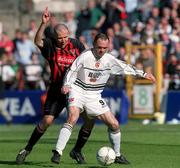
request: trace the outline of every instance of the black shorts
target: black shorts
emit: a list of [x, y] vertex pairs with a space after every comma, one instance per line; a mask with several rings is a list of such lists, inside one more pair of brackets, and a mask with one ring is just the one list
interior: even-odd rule
[[45, 116], [46, 115], [51, 115], [55, 117], [56, 118], [57, 118], [65, 106], [66, 108], [67, 106], [66, 95], [62, 94], [61, 91], [61, 85], [55, 84], [50, 84], [50, 86], [47, 93], [47, 97], [45, 102], [43, 110]]

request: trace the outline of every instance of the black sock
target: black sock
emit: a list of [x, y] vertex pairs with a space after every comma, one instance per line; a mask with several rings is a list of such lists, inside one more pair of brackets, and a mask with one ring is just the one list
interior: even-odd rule
[[90, 130], [86, 129], [82, 126], [79, 132], [77, 141], [74, 147], [74, 150], [80, 152], [83, 147], [87, 141], [90, 135], [92, 130]]
[[26, 150], [31, 151], [33, 147], [41, 137], [44, 133], [46, 131], [41, 131], [39, 127], [39, 125], [34, 129], [33, 133], [32, 133], [27, 145], [25, 148]]

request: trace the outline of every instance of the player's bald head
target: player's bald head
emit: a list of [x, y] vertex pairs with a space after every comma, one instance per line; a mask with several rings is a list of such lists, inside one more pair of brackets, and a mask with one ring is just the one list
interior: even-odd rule
[[58, 34], [60, 32], [67, 31], [69, 34], [69, 29], [68, 28], [65, 24], [59, 23], [61, 24], [57, 24], [54, 28], [55, 33]]
[[54, 28], [55, 38], [58, 46], [64, 48], [68, 42], [69, 36], [69, 32], [68, 27], [64, 24], [57, 24]]

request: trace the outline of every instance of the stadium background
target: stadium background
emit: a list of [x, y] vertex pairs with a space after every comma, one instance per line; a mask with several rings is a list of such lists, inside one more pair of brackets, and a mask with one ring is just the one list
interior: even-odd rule
[[[154, 74], [157, 66], [155, 51], [146, 47], [142, 50], [135, 49], [131, 51], [129, 59], [127, 53], [127, 44], [136, 45], [155, 45], [160, 42], [162, 46], [161, 57], [162, 72], [158, 72], [162, 80], [158, 111], [155, 108], [154, 95], [156, 94], [154, 88], [156, 86], [140, 79], [133, 78], [130, 82], [131, 86], [130, 91], [127, 95], [128, 79], [123, 76], [118, 77], [112, 76], [104, 93], [105, 97], [116, 116], [122, 125], [123, 137], [123, 148], [134, 163], [134, 167], [179, 167], [178, 158], [180, 154], [178, 147], [180, 138], [178, 133], [180, 120], [180, 80], [179, 76], [180, 64], [180, 4], [179, 0], [116, 0], [112, 1], [104, 0], [98, 0], [96, 6], [102, 12], [98, 17], [106, 15], [106, 21], [101, 27], [91, 26], [87, 24], [90, 19], [86, 10], [87, 5], [87, 1], [83, 0], [22, 0], [0, 0], [0, 59], [1, 85], [4, 89], [4, 103], [1, 105], [7, 115], [0, 115], [0, 135], [0, 147], [1, 151], [0, 160], [0, 167], [15, 166], [13, 160], [18, 150], [25, 142], [32, 129], [31, 123], [33, 124], [38, 122], [42, 114], [41, 106], [43, 102], [45, 90], [47, 86], [49, 74], [49, 70], [47, 65], [42, 58], [38, 50], [34, 46], [31, 50], [31, 55], [27, 57], [28, 64], [22, 63], [17, 54], [16, 42], [23, 37], [19, 34], [24, 34], [26, 40], [33, 42], [33, 38], [41, 19], [41, 13], [46, 5], [55, 16], [55, 22], [64, 22], [72, 28], [72, 37], [76, 35], [86, 46], [91, 47], [93, 37], [98, 31], [107, 32], [111, 40], [110, 50], [113, 55], [136, 66]], [[47, 134], [44, 141], [40, 141], [41, 155], [47, 150], [46, 147], [50, 150], [55, 142], [58, 131], [58, 124], [66, 120], [66, 112], [55, 122], [58, 123]], [[100, 146], [100, 143], [108, 146], [108, 140], [106, 141], [97, 136], [99, 131], [106, 130], [103, 126], [97, 126], [89, 142], [95, 145], [93, 149], [86, 147], [85, 151], [95, 152]], [[148, 102], [144, 104], [144, 98], [141, 105], [133, 99], [139, 100], [143, 89], [145, 89], [147, 94]], [[46, 163], [40, 163], [41, 157], [34, 156], [36, 166], [45, 166]], [[73, 143], [77, 133], [76, 129], [69, 146]], [[157, 158], [159, 165], [152, 164]], [[34, 166], [32, 162], [27, 162], [29, 167]], [[140, 112], [133, 109], [141, 107]], [[47, 155], [42, 157], [48, 161]], [[17, 131], [18, 138], [13, 133]], [[10, 160], [3, 152], [10, 156]], [[141, 157], [146, 156], [143, 162]], [[80, 17], [76, 17], [78, 12]], [[150, 89], [145, 87], [150, 85]], [[68, 166], [64, 162], [64, 167]], [[138, 80], [141, 80], [139, 86]], [[74, 165], [68, 165], [69, 168]], [[7, 148], [10, 144], [11, 148]], [[95, 158], [92, 158], [93, 163]], [[149, 150], [149, 152], [144, 151]]]
[[[39, 97], [43, 94], [47, 86], [49, 74], [48, 66], [33, 43], [33, 39], [41, 18], [41, 13], [47, 5], [53, 14], [52, 25], [58, 22], [64, 22], [70, 27], [71, 36], [78, 38], [88, 47], [92, 47], [92, 40], [97, 31], [106, 32], [111, 40], [110, 51], [114, 56], [126, 61], [145, 71], [155, 74], [156, 78], [160, 79], [159, 90], [153, 89], [153, 84], [149, 90], [145, 89], [147, 95], [143, 96], [137, 92], [138, 88], [141, 92], [144, 88], [147, 82], [140, 82], [145, 84], [143, 85], [134, 86], [136, 79], [130, 80], [122, 76], [121, 77], [111, 76], [107, 87], [113, 92], [104, 95], [108, 95], [108, 102], [112, 104], [113, 112], [117, 114], [122, 124], [127, 123], [128, 112], [130, 118], [134, 117], [133, 113], [140, 114], [140, 118], [153, 118], [155, 112], [160, 112], [156, 116], [167, 114], [167, 121], [179, 121], [179, 108], [178, 103], [173, 104], [179, 97], [179, 61], [180, 57], [179, 44], [179, 1], [175, 0], [169, 0], [163, 1], [159, 0], [137, 1], [97, 1], [93, 8], [92, 0], [88, 7], [88, 1], [65, 1], [47, 0], [43, 1], [39, 0], [20, 0], [16, 1], [11, 0], [1, 1], [0, 10], [0, 30], [1, 36], [0, 47], [2, 79], [6, 91], [5, 96], [4, 110], [10, 113], [14, 118], [13, 123], [25, 123], [36, 122], [39, 118], [41, 114], [41, 102], [29, 98], [26, 102], [26, 96], [33, 97], [29, 94], [36, 94], [37, 90], [41, 90]], [[156, 62], [157, 56], [153, 48], [148, 48], [149, 45], [155, 45], [159, 43], [162, 45], [160, 55], [160, 62]], [[123, 94], [123, 100], [127, 98], [130, 104], [118, 102], [116, 95], [114, 98], [113, 89], [124, 93], [119, 95], [120, 100]], [[143, 50], [133, 49], [128, 53], [127, 43], [132, 45], [147, 46]], [[22, 37], [26, 41], [32, 42], [26, 46], [27, 48], [23, 50], [23, 44], [17, 44]], [[26, 110], [30, 108], [39, 116], [33, 122], [33, 112], [26, 112], [21, 111]], [[145, 96], [149, 98], [147, 103], [141, 106], [139, 102], [143, 103]], [[104, 15], [106, 18], [103, 24], [97, 25]], [[28, 107], [22, 105], [28, 101], [30, 102]], [[26, 92], [23, 93], [18, 91], [30, 91], [25, 97]], [[23, 121], [20, 116], [24, 115], [26, 119]], [[137, 113], [136, 109], [144, 109]], [[95, 9], [90, 13], [90, 7]], [[6, 122], [1, 117], [0, 122]], [[21, 57], [27, 57], [23, 61]], [[28, 113], [32, 117], [28, 119]], [[88, 15], [92, 15], [93, 20]], [[133, 101], [137, 99], [141, 101]], [[157, 67], [163, 67], [158, 69]]]

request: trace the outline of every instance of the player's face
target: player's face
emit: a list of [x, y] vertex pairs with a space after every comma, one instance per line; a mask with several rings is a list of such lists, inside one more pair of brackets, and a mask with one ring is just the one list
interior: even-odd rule
[[101, 57], [108, 51], [109, 42], [108, 38], [107, 40], [102, 39], [98, 39], [94, 47], [96, 55], [96, 56]]
[[62, 30], [56, 33], [57, 37], [57, 42], [58, 46], [64, 48], [66, 45], [68, 41], [69, 37], [69, 31], [66, 29], [62, 29]]

